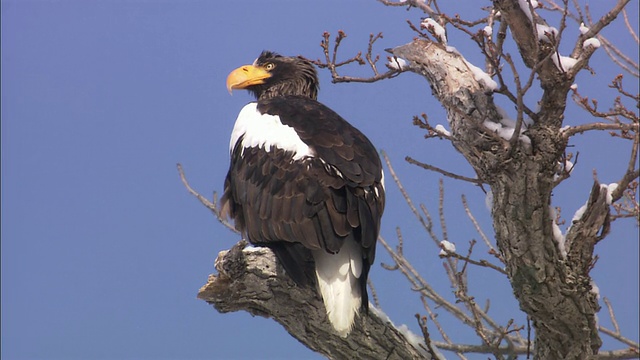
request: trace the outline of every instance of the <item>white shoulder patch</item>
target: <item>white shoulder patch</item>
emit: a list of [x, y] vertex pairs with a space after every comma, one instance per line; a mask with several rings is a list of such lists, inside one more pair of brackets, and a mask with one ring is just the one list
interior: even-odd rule
[[230, 142], [230, 152], [232, 152], [239, 139], [244, 135], [242, 142], [243, 148], [258, 147], [265, 149], [267, 152], [272, 146], [294, 153], [293, 160], [316, 156], [310, 147], [300, 139], [294, 128], [282, 124], [279, 117], [274, 115], [262, 114], [257, 110], [257, 103], [253, 102], [246, 105], [239, 114], [232, 132]]

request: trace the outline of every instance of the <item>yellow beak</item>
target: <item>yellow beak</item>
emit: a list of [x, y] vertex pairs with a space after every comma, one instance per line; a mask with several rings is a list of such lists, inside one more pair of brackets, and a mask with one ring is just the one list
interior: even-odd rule
[[253, 85], [263, 84], [265, 79], [266, 79], [272, 76], [267, 70], [262, 67], [250, 65], [245, 65], [234, 70], [229, 74], [226, 83], [228, 91], [231, 93], [233, 89], [244, 89]]

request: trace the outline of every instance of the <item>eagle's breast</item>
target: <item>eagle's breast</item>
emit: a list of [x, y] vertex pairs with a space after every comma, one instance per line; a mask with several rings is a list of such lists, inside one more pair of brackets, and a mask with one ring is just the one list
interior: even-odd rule
[[243, 148], [260, 148], [268, 152], [273, 147], [284, 150], [293, 154], [293, 160], [301, 160], [308, 157], [314, 157], [315, 153], [306, 143], [302, 141], [293, 127], [282, 124], [279, 116], [266, 114], [261, 114], [257, 107], [257, 103], [253, 102], [246, 105], [239, 114], [233, 129], [230, 141], [230, 154], [234, 149], [241, 138]]

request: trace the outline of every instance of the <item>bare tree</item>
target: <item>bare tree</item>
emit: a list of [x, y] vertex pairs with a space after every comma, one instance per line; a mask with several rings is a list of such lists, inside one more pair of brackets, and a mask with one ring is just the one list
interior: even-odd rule
[[[430, 124], [426, 115], [414, 117], [414, 124], [425, 131], [428, 138], [436, 137], [448, 140], [475, 170], [476, 177], [462, 176], [407, 157], [409, 163], [479, 187], [489, 193], [495, 241], [480, 227], [463, 196], [464, 207], [491, 259], [480, 259], [473, 253], [477, 242], [472, 240], [466, 253], [459, 253], [448, 239], [444, 211], [444, 188], [441, 181], [438, 217], [442, 233], [436, 235], [431, 214], [424, 205], [414, 205], [385, 155], [388, 169], [422, 227], [440, 248], [450, 282], [455, 289], [453, 301], [438, 293], [404, 256], [402, 233], [398, 230], [396, 246], [381, 237], [379, 241], [394, 261], [382, 267], [401, 272], [421, 298], [426, 316], [416, 316], [423, 333], [421, 339], [395, 326], [379, 310], [362, 317], [347, 340], [333, 334], [324, 317], [319, 297], [310, 290], [295, 288], [267, 249], [245, 249], [242, 242], [229, 251], [220, 253], [216, 263], [217, 275], [212, 275], [198, 295], [222, 312], [242, 310], [275, 319], [306, 346], [333, 359], [350, 358], [356, 348], [361, 358], [382, 359], [441, 358], [439, 350], [452, 352], [462, 359], [470, 353], [490, 354], [498, 360], [528, 354], [537, 359], [626, 359], [640, 356], [638, 343], [625, 337], [618, 327], [611, 304], [604, 298], [614, 330], [598, 325], [599, 295], [589, 274], [595, 265], [594, 246], [608, 235], [613, 222], [625, 217], [640, 222], [638, 200], [639, 95], [624, 89], [625, 77], [638, 78], [638, 64], [602, 35], [601, 31], [620, 16], [637, 44], [637, 30], [629, 22], [625, 9], [630, 0], [618, 0], [604, 16], [593, 20], [588, 7], [573, 1], [494, 0], [479, 19], [467, 20], [445, 13], [436, 0], [379, 1], [385, 5], [409, 8], [424, 12], [428, 17], [418, 24], [408, 23], [417, 35], [413, 42], [390, 49], [384, 69], [380, 69], [380, 56], [374, 56], [374, 44], [382, 34], [371, 36], [367, 51], [340, 62], [337, 53], [345, 34], [340, 31], [332, 42], [330, 34], [323, 34], [324, 59], [315, 62], [319, 67], [329, 69], [334, 82], [374, 82], [410, 72], [423, 76], [446, 111], [450, 130]], [[550, 200], [553, 190], [570, 176], [578, 156], [566, 151], [571, 138], [588, 131], [614, 136], [610, 141], [625, 141], [629, 143], [628, 165], [615, 184], [601, 184], [594, 172], [594, 183], [585, 205], [576, 212], [565, 234], [559, 229], [560, 215]], [[516, 299], [535, 330], [511, 320], [500, 325], [468, 291], [468, 267], [483, 266], [511, 283]], [[618, 94], [607, 111], [596, 101], [580, 94], [573, 83], [578, 73], [589, 69], [589, 59], [601, 46], [625, 74], [612, 79], [610, 90]], [[448, 312], [475, 331], [482, 345], [456, 344], [434, 314], [433, 307]], [[447, 42], [447, 30], [465, 33], [485, 56], [485, 71], [471, 64], [459, 51]], [[593, 120], [579, 126], [562, 126], [569, 97]], [[365, 78], [341, 75], [342, 67], [353, 64], [369, 65], [374, 75]], [[600, 351], [602, 333], [619, 340], [619, 350]], [[516, 110], [515, 120], [494, 103], [497, 96], [508, 100]], [[210, 202], [190, 188], [180, 169], [185, 184], [223, 223], [215, 200]], [[524, 99], [534, 87], [541, 92], [536, 109]], [[578, 37], [567, 35], [568, 22], [581, 27]], [[574, 41], [570, 55], [561, 55], [560, 44]], [[430, 334], [437, 330], [443, 341], [432, 340]], [[545, 18], [559, 18], [555, 28]], [[518, 53], [506, 51], [513, 44]]]

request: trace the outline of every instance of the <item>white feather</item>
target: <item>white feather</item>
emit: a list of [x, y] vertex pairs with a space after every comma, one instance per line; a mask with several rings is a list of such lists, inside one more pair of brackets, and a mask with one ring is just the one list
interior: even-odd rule
[[[384, 176], [384, 172], [381, 168], [381, 179], [380, 183], [383, 191], [385, 190]], [[375, 187], [374, 188], [374, 192], [376, 197], [379, 197], [380, 195], [380, 193], [377, 186]]]
[[244, 136], [242, 143], [243, 148], [259, 147], [269, 151], [272, 146], [294, 153], [293, 159], [298, 160], [315, 155], [310, 147], [300, 139], [294, 128], [283, 124], [278, 116], [262, 114], [257, 110], [257, 103], [253, 102], [246, 105], [241, 111], [238, 116], [233, 129], [230, 141], [230, 152], [232, 152], [241, 136]]
[[360, 251], [358, 251], [356, 255], [360, 255], [360, 256], [351, 256], [350, 259], [350, 266], [351, 274], [357, 278], [360, 278], [360, 276], [362, 272], [362, 259], [360, 253]]
[[350, 332], [362, 301], [359, 280], [362, 270], [362, 253], [359, 245], [354, 240], [347, 240], [340, 251], [336, 254], [330, 254], [323, 250], [314, 251], [313, 254], [316, 265], [316, 273], [320, 290], [329, 320], [337, 333], [344, 337]]

